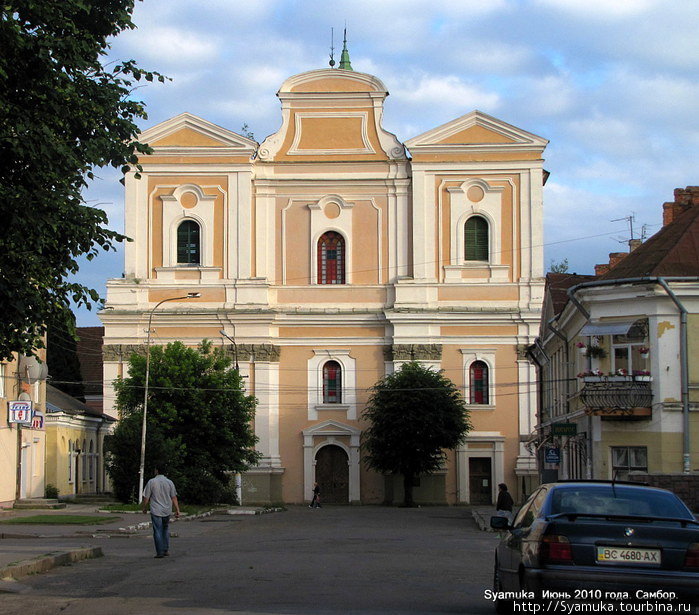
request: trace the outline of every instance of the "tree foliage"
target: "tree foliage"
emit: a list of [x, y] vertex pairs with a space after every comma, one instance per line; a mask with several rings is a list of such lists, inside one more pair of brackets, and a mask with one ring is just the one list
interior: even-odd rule
[[[242, 377], [231, 366], [231, 361], [219, 347], [215, 349], [205, 340], [198, 349], [189, 348], [180, 342], [151, 348], [145, 470], [145, 477], [151, 476], [156, 466], [174, 481], [183, 500], [192, 503], [207, 503], [233, 501], [230, 473], [244, 470], [257, 462], [259, 455], [253, 448], [257, 440], [253, 427], [256, 399], [244, 393]], [[107, 442], [109, 456], [108, 469], [117, 497], [124, 501], [136, 500], [139, 470], [146, 362], [145, 356], [133, 355], [129, 361], [128, 376], [115, 381], [116, 405], [122, 418]]]
[[77, 258], [85, 254], [88, 260], [126, 238], [106, 228], [107, 218], [103, 210], [87, 205], [81, 194], [96, 167], [110, 166], [126, 170], [130, 164], [138, 166], [137, 155], [151, 150], [133, 139], [138, 131], [135, 120], [147, 117], [142, 103], [130, 98], [136, 81], [164, 80], [162, 75], [140, 69], [132, 59], [106, 67], [101, 64], [109, 45], [109, 39], [124, 30], [135, 28], [130, 18], [135, 0], [6, 0], [0, 18], [0, 214], [0, 253], [0, 304], [4, 316], [0, 320], [0, 360], [9, 358], [14, 351], [28, 354], [40, 346], [46, 324], [68, 310], [70, 301], [89, 306], [99, 299], [97, 292], [66, 278], [78, 270]]
[[422, 474], [430, 474], [442, 467], [445, 457], [445, 450], [453, 449], [463, 442], [471, 427], [468, 410], [461, 394], [455, 384], [440, 372], [436, 372], [414, 361], [402, 365], [398, 371], [383, 378], [373, 388], [362, 418], [370, 421], [370, 427], [363, 433], [363, 450], [365, 463], [375, 471], [402, 474], [404, 481], [404, 503], [408, 506], [413, 504], [412, 490], [415, 478]]
[[553, 273], [569, 273], [569, 263], [567, 258], [565, 258], [558, 262], [551, 260], [550, 265], [549, 271]]

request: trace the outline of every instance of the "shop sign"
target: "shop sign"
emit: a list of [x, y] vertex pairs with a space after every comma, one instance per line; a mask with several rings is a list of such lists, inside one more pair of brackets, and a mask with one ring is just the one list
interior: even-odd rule
[[40, 430], [44, 428], [44, 415], [40, 410], [35, 410], [32, 421], [31, 428], [36, 430]]
[[33, 402], [21, 400], [19, 401], [8, 401], [8, 423], [31, 425], [33, 417]]
[[555, 423], [551, 425], [551, 436], [573, 436], [577, 435], [577, 423]]
[[547, 464], [551, 464], [556, 465], [560, 463], [560, 449], [557, 447], [546, 447], [544, 453], [544, 462]]

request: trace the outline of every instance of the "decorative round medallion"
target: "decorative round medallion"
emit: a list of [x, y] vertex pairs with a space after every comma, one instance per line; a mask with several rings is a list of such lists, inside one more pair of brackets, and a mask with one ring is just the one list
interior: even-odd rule
[[332, 219], [338, 218], [341, 212], [340, 206], [336, 203], [329, 203], [324, 207], [324, 212], [327, 218]]
[[479, 186], [471, 186], [467, 192], [467, 196], [470, 201], [476, 203], [481, 201], [484, 197], [484, 193], [483, 189]]
[[192, 192], [186, 192], [181, 195], [180, 199], [180, 203], [183, 208], [188, 209], [194, 208], [198, 204], [198, 199], [196, 194]]

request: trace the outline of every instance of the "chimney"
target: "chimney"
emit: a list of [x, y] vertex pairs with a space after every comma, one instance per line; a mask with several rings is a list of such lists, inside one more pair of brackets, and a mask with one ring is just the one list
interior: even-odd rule
[[625, 252], [616, 252], [614, 253], [609, 253], [609, 264], [601, 264], [595, 265], [595, 275], [598, 276], [604, 275], [625, 258], [629, 254]]
[[629, 241], [629, 246], [630, 252], [632, 252], [642, 244], [642, 239], [632, 239], [630, 240]]
[[663, 204], [663, 226], [665, 226], [673, 221], [680, 215], [692, 207], [699, 205], [699, 186], [688, 186], [685, 188], [676, 188], [674, 191], [674, 202], [667, 202]]

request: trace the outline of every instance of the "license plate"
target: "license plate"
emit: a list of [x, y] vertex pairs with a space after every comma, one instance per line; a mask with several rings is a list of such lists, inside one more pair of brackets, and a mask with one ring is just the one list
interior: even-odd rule
[[635, 565], [661, 565], [661, 553], [659, 549], [634, 548], [620, 547], [597, 547], [597, 561], [601, 563], [619, 563]]

